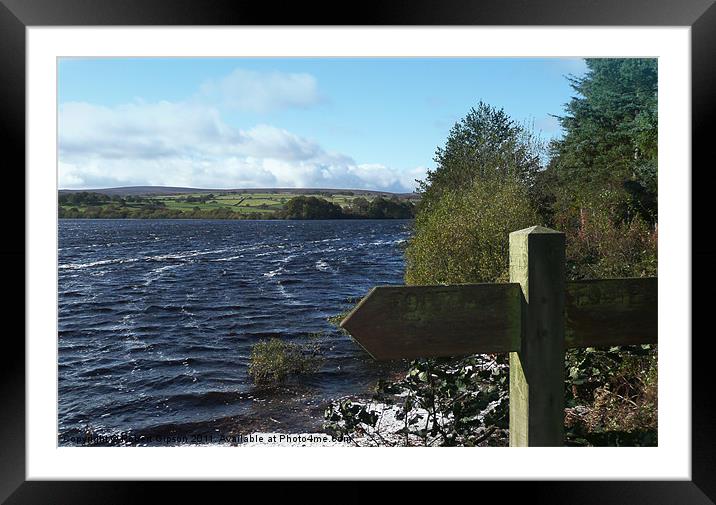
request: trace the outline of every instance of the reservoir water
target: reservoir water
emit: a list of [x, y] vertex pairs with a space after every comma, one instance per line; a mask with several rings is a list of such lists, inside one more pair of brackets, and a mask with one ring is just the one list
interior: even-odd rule
[[[397, 220], [269, 221], [172, 220], [59, 220], [58, 445], [74, 445], [90, 439], [99, 445], [154, 444], [185, 442], [217, 442], [223, 436], [264, 431], [294, 433], [320, 430], [323, 408], [330, 399], [367, 391], [377, 379], [401, 365], [376, 363], [357, 344], [326, 320], [345, 310], [374, 285], [403, 284], [404, 262], [402, 248], [410, 233], [410, 221]], [[273, 336], [294, 342], [317, 342], [324, 358], [320, 370], [275, 387], [256, 387], [246, 373], [252, 344]]]

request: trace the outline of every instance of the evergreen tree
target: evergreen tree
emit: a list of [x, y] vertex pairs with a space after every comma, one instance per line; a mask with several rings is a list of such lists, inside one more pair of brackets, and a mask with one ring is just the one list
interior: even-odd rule
[[580, 78], [570, 78], [571, 85], [577, 94], [566, 106], [566, 115], [559, 117], [565, 136], [552, 144], [553, 168], [557, 181], [558, 197], [563, 207], [580, 207], [594, 200], [596, 194], [606, 191], [613, 195], [614, 203], [619, 207], [622, 221], [638, 215], [652, 223], [657, 220], [657, 140], [658, 132], [657, 109], [657, 59], [587, 59], [587, 74]]

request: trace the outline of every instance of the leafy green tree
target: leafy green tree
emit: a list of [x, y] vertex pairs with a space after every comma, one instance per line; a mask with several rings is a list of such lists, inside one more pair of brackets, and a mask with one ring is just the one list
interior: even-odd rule
[[413, 235], [406, 250], [406, 282], [413, 284], [488, 282], [506, 278], [508, 263], [508, 235], [511, 231], [538, 224], [538, 218], [530, 199], [529, 189], [540, 167], [541, 154], [539, 141], [533, 134], [515, 122], [502, 110], [481, 102], [452, 128], [444, 147], [438, 147], [436, 151], [436, 169], [429, 172], [419, 188], [422, 198], [417, 211]]
[[412, 203], [407, 201], [400, 202], [397, 198], [389, 199], [378, 197], [371, 201], [367, 210], [367, 217], [371, 219], [409, 219], [413, 217], [414, 213], [414, 207]]
[[342, 217], [342, 210], [340, 206], [321, 198], [310, 196], [299, 196], [290, 199], [284, 206], [284, 214], [287, 219], [334, 219]]
[[58, 201], [60, 205], [90, 205], [94, 206], [103, 204], [111, 201], [110, 197], [104, 194], [94, 192], [80, 191], [82, 192], [62, 193], [58, 196]]
[[452, 127], [444, 147], [438, 147], [435, 154], [436, 169], [428, 171], [426, 179], [420, 182], [418, 189], [422, 196], [421, 205], [428, 208], [438, 201], [443, 194], [473, 187], [474, 182], [496, 177], [501, 179], [512, 178], [528, 185], [541, 166], [541, 145], [538, 138], [523, 126], [512, 120], [503, 109], [498, 109], [480, 101], [476, 108], [472, 108], [469, 113]]
[[364, 215], [368, 213], [369, 204], [370, 204], [368, 200], [364, 197], [356, 197], [351, 201], [350, 205], [350, 209], [354, 214], [359, 215]]

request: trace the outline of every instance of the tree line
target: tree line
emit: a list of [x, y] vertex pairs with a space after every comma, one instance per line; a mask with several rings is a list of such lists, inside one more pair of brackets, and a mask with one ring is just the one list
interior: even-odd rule
[[363, 197], [354, 198], [347, 207], [343, 208], [339, 205], [314, 196], [300, 196], [290, 199], [284, 206], [284, 210], [279, 214], [286, 219], [409, 219], [414, 217], [415, 206], [412, 202], [394, 197], [390, 198], [378, 197], [370, 201]]

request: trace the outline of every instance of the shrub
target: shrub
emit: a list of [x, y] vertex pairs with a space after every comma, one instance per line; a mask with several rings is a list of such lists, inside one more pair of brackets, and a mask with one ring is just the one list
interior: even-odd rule
[[585, 349], [573, 350], [567, 353], [567, 405], [566, 414], [567, 440], [570, 445], [621, 445], [652, 446], [657, 444], [658, 406], [657, 354], [655, 346], [643, 345], [626, 347], [613, 347], [609, 349]]
[[602, 192], [572, 211], [565, 212], [559, 216], [561, 228], [566, 231], [567, 246], [568, 278], [576, 279], [585, 278], [640, 277], [657, 275], [657, 236], [656, 227], [647, 223], [644, 219], [637, 215], [629, 219], [622, 219], [616, 195], [610, 192]]
[[321, 364], [320, 349], [315, 345], [301, 344], [286, 342], [278, 338], [273, 338], [260, 341], [252, 347], [248, 372], [256, 384], [270, 384], [284, 381], [289, 375], [311, 373], [317, 371]]
[[526, 188], [515, 180], [493, 178], [476, 182], [464, 191], [445, 193], [428, 212], [419, 212], [414, 225], [414, 233], [406, 249], [406, 270], [405, 279], [408, 284], [434, 284], [506, 281], [508, 276], [509, 254], [508, 236], [510, 232], [537, 224], [537, 216], [529, 202]]

